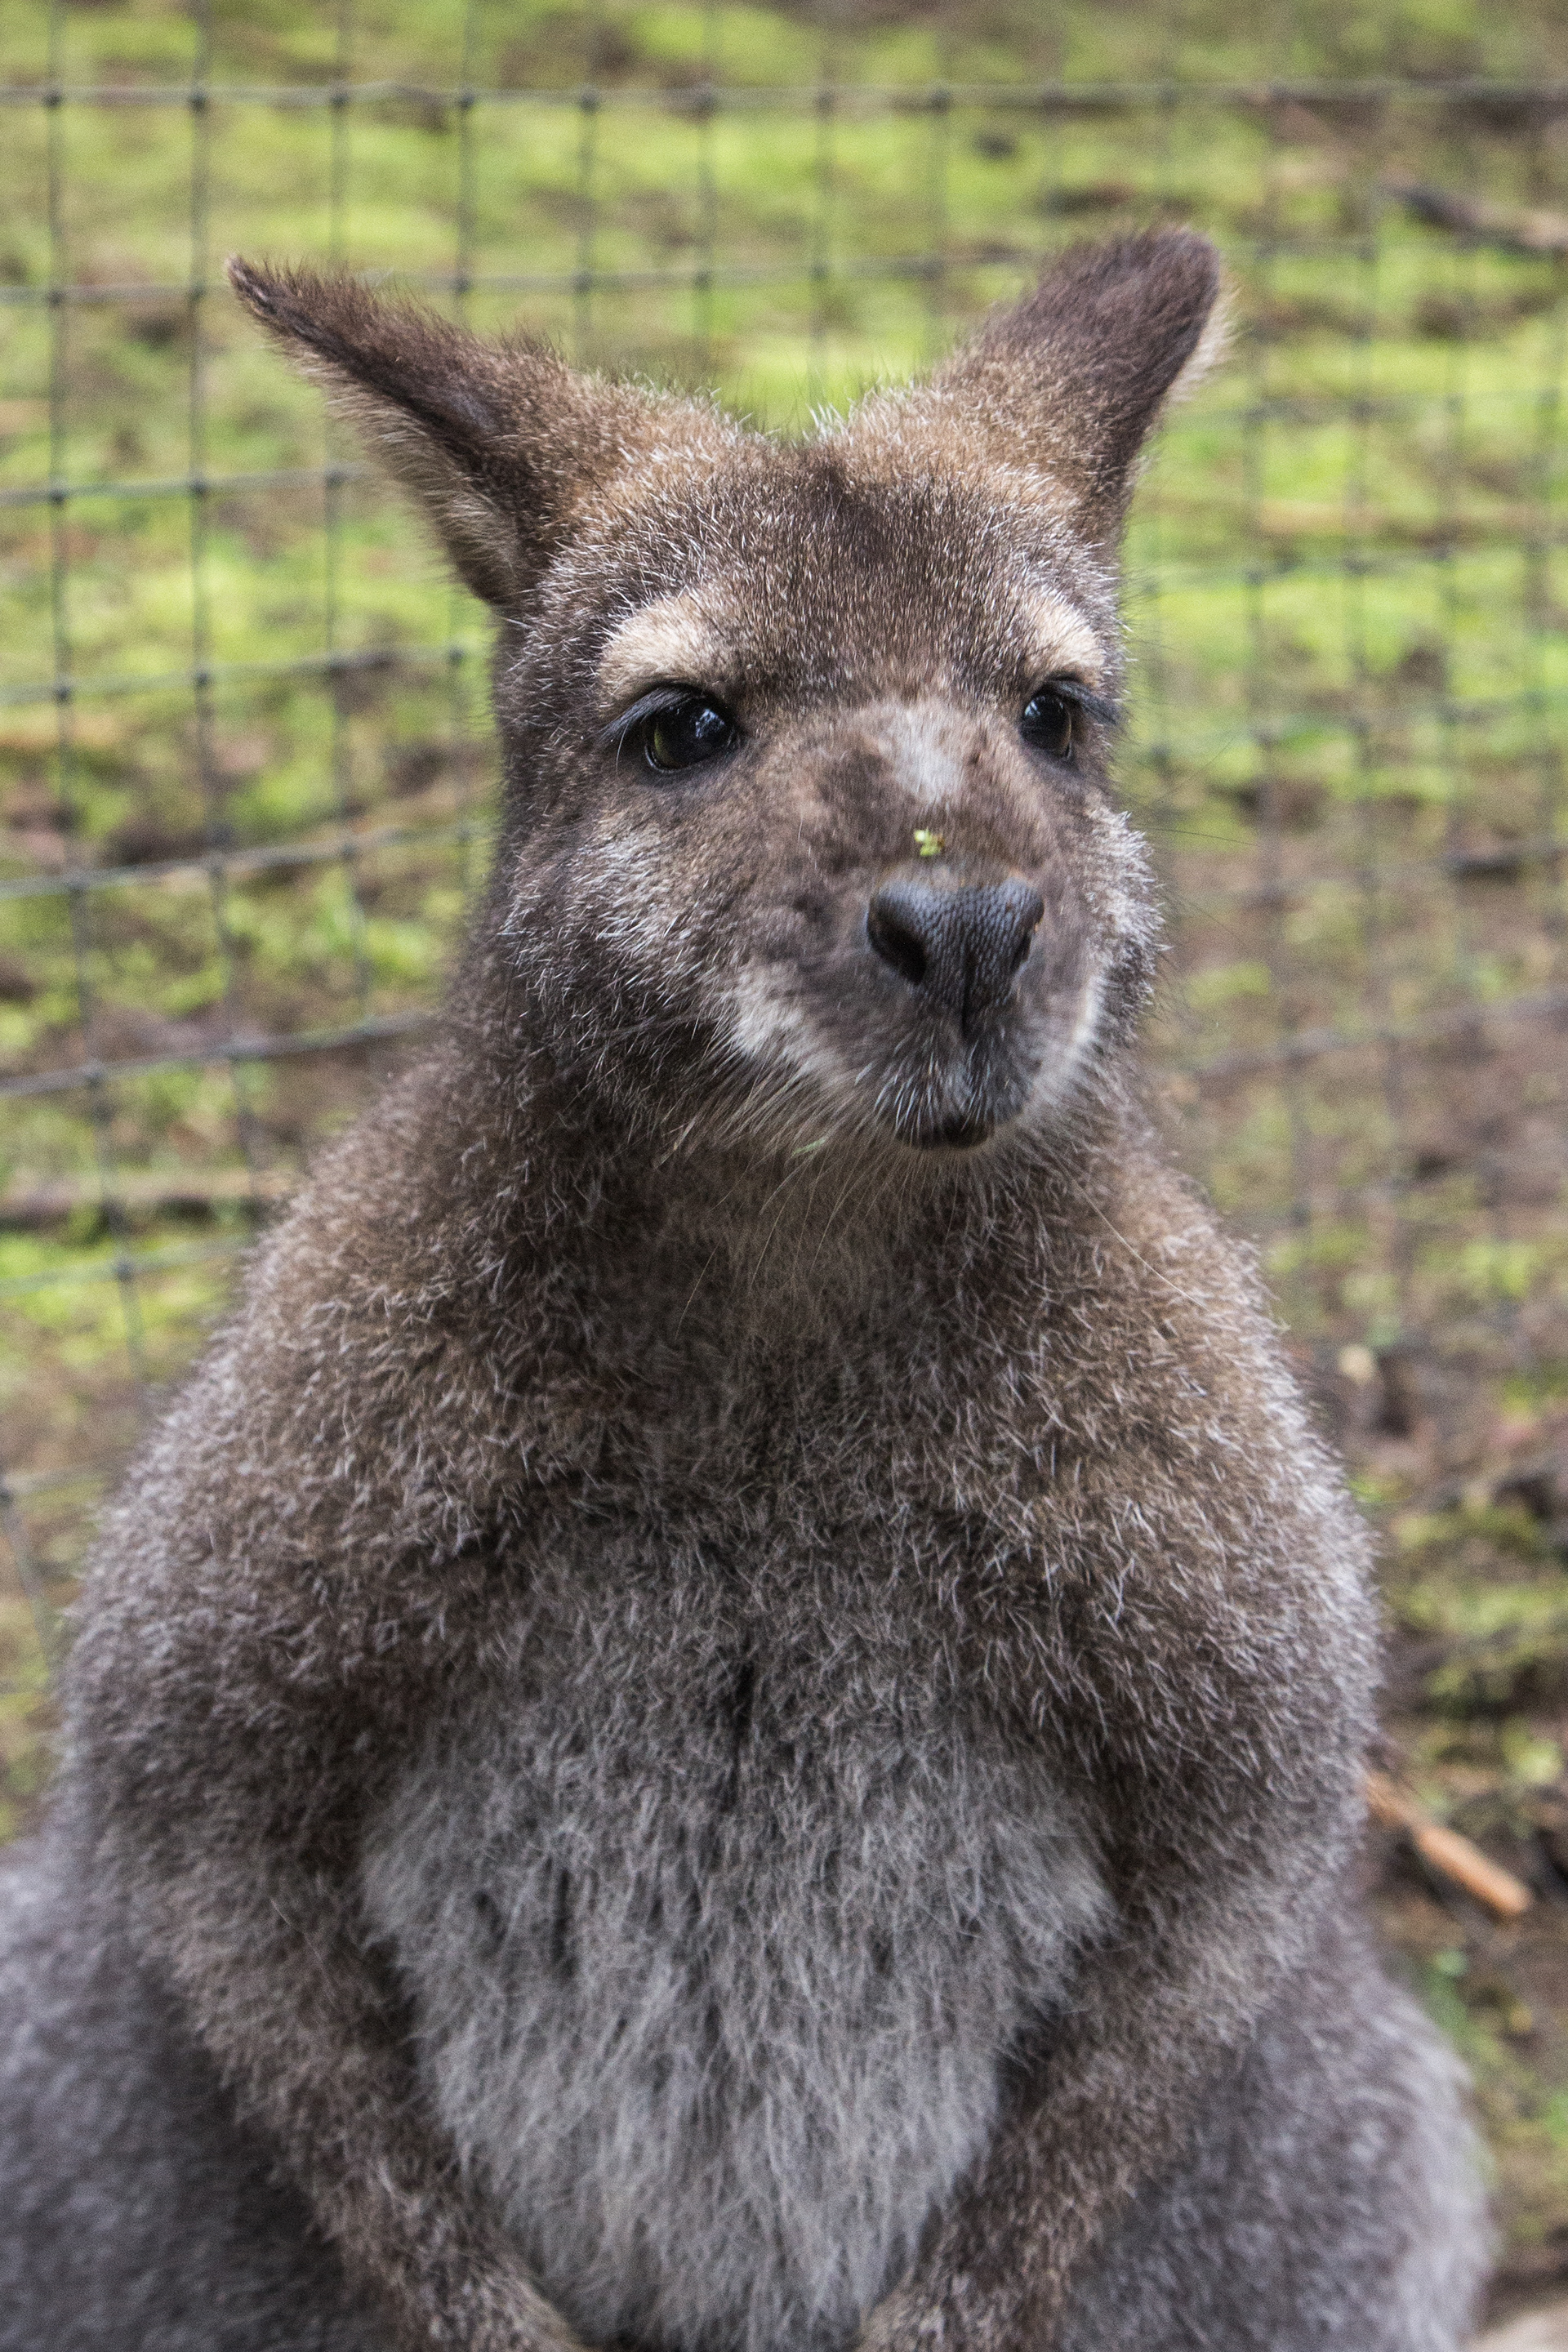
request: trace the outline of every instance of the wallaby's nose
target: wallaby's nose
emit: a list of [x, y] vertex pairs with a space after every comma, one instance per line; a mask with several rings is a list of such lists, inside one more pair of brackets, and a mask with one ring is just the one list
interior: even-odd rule
[[989, 886], [947, 886], [909, 878], [889, 881], [873, 895], [868, 909], [867, 932], [872, 948], [912, 985], [955, 1016], [965, 1030], [1005, 1002], [1045, 911], [1040, 895], [1021, 877]]

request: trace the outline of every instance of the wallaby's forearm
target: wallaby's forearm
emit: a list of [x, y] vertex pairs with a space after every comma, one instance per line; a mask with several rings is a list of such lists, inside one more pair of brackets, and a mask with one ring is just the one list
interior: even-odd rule
[[[866, 2319], [858, 2352], [1047, 2352], [1081, 2269], [1119, 2224], [1137, 2190], [1177, 2156], [1208, 2087], [1268, 2007], [1284, 1971], [1279, 1936], [1237, 1933], [1218, 1965], [1213, 1902], [1199, 1899], [1193, 1917], [1156, 1944], [1131, 1941], [1091, 1956], [1057, 2046], [1005, 2116], [983, 2155], [927, 2239], [911, 2271]], [[1260, 1907], [1277, 1927], [1281, 1906], [1301, 1901], [1304, 1890], [1271, 1889], [1276, 1900]], [[1228, 1906], [1232, 1920], [1260, 1913], [1254, 1900]]]
[[419, 2093], [397, 1996], [362, 1938], [353, 1899], [287, 1855], [266, 1855], [259, 1844], [239, 1903], [235, 1877], [220, 1871], [166, 1889], [163, 1908], [172, 1930], [160, 1958], [172, 1973], [193, 2024], [244, 2109], [262, 2124], [342, 2257], [349, 2275], [384, 2311], [399, 2352], [437, 2345], [471, 2352], [582, 2352], [575, 2334], [538, 2289], [459, 2168]]

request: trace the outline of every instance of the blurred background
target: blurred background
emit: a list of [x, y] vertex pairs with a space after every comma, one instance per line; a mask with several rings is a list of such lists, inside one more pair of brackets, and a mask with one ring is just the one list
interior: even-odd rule
[[427, 1020], [485, 851], [492, 778], [482, 610], [447, 584], [407, 517], [237, 311], [220, 277], [227, 251], [330, 260], [402, 281], [480, 329], [524, 319], [579, 360], [697, 385], [784, 433], [929, 360], [1068, 240], [1166, 218], [1196, 222], [1221, 242], [1237, 292], [1231, 364], [1171, 421], [1140, 490], [1126, 557], [1134, 710], [1122, 768], [1164, 875], [1174, 946], [1152, 1042], [1174, 1147], [1261, 1252], [1300, 1365], [1381, 1530], [1391, 1630], [1390, 1764], [1532, 1887], [1531, 1911], [1500, 1927], [1385, 1833], [1367, 1862], [1398, 1960], [1476, 2069], [1507, 2237], [1500, 2308], [1568, 2275], [1568, 13], [1558, 0], [1266, 0], [1247, 13], [1205, 0], [948, 0], [945, 5], [539, 5], [539, 0], [8, 1], [0, 27], [0, 1827], [24, 1827], [42, 1783], [51, 1659], [95, 1507], [154, 1401], [221, 1315], [246, 1245]]

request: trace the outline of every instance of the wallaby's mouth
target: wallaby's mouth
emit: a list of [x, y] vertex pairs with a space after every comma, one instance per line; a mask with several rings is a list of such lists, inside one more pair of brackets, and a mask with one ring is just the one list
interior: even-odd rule
[[1020, 1117], [1031, 1098], [1036, 1059], [1018, 1051], [1015, 1040], [997, 1035], [979, 1055], [958, 1055], [944, 1067], [942, 1058], [925, 1054], [918, 1076], [910, 1071], [907, 1057], [900, 1055], [878, 1089], [876, 1106], [878, 1124], [889, 1129], [902, 1143], [921, 1151], [968, 1153], [984, 1145]]
[[970, 990], [966, 1008], [937, 1002], [869, 938], [865, 927], [858, 948], [795, 971], [783, 986], [752, 985], [745, 998], [744, 1037], [757, 1085], [751, 1105], [781, 1111], [795, 1153], [821, 1148], [824, 1115], [841, 1134], [860, 1133], [937, 1160], [982, 1153], [1014, 1131], [1037, 1131], [1052, 1123], [1080, 1090], [1097, 1055], [1107, 994], [1103, 966], [1084, 942], [1049, 939], [1021, 959], [1007, 988], [979, 1010]]
[[916, 1134], [911, 1139], [929, 1148], [943, 1146], [963, 1150], [970, 1150], [986, 1141], [995, 1130], [995, 1122], [974, 1117], [952, 1118], [937, 1128], [927, 1139]]

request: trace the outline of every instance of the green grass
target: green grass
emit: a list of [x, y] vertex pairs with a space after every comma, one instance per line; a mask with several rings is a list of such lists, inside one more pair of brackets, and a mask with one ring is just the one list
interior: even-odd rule
[[[1217, 97], [1204, 85], [1300, 77], [1568, 76], [1568, 21], [1555, 5], [1309, 5], [1272, 12], [963, 0], [927, 16], [660, 5], [601, 8], [359, 0], [342, 44], [337, 10], [283, 0], [216, 5], [205, 53], [191, 16], [163, 0], [67, 8], [52, 53], [46, 9], [16, 0], [0, 25], [0, 80], [110, 85], [395, 83], [347, 106], [9, 106], [0, 299], [48, 284], [163, 290], [59, 308], [0, 299], [0, 495], [60, 479], [100, 494], [0, 508], [0, 1065], [22, 1074], [82, 1059], [168, 1063], [101, 1089], [9, 1099], [0, 1129], [0, 1409], [17, 1580], [0, 1598], [0, 1832], [26, 1820], [38, 1784], [47, 1685], [37, 1626], [68, 1592], [93, 1506], [155, 1398], [222, 1313], [238, 1252], [324, 1132], [353, 1115], [395, 1048], [226, 1065], [222, 1042], [410, 1019], [430, 1005], [482, 856], [489, 780], [482, 615], [228, 298], [216, 267], [231, 248], [399, 273], [481, 329], [523, 318], [583, 361], [704, 385], [780, 432], [926, 362], [1070, 237], [1176, 216], [1207, 227], [1226, 253], [1237, 322], [1230, 366], [1171, 421], [1139, 495], [1127, 551], [1135, 710], [1123, 768], [1169, 884], [1176, 953], [1152, 1041], [1172, 1132], [1228, 1213], [1252, 1233], [1389, 1545], [1398, 1733], [1435, 1803], [1522, 1865], [1567, 1823], [1568, 1624], [1560, 1532], [1501, 1494], [1520, 1449], [1568, 1443], [1568, 1226], [1563, 1195], [1568, 1101], [1561, 1027], [1482, 1017], [1567, 983], [1562, 761], [1568, 727], [1563, 394], [1568, 263], [1469, 244], [1412, 220], [1385, 185], [1401, 173], [1509, 203], [1568, 208], [1568, 146], [1555, 115], [1489, 99]], [[1510, 1955], [1395, 1873], [1384, 1908], [1421, 1986], [1477, 2065], [1521, 2280], [1568, 2231], [1568, 1995], [1544, 1927]], [[1055, 79], [1145, 86], [1112, 102], [1005, 103]], [[26, 888], [69, 863], [117, 875], [73, 905]], [[329, 505], [318, 481], [249, 489], [230, 477], [321, 467], [353, 467]], [[1323, 1029], [1367, 1042], [1281, 1066], [1280, 1044]], [[819, 79], [882, 93], [816, 107]], [[303, 667], [331, 649], [357, 659], [334, 680]], [[690, 99], [708, 81], [740, 99], [706, 115]], [[165, 495], [195, 467], [227, 488]], [[82, 688], [56, 702], [57, 654]], [[1406, 1360], [1428, 1387], [1402, 1403]]]

